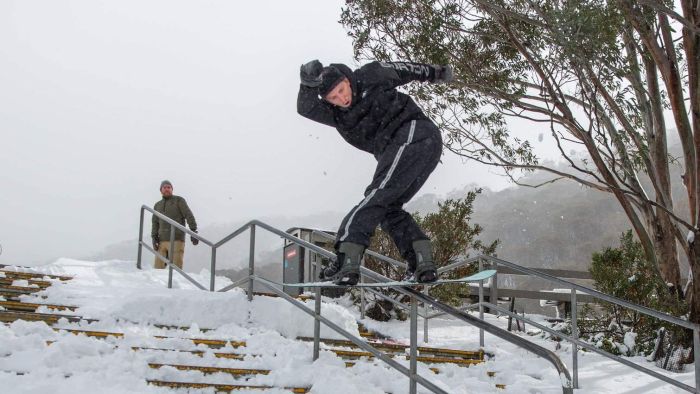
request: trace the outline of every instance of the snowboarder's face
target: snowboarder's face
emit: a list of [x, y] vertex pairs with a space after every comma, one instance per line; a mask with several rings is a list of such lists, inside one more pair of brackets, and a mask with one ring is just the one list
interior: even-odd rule
[[349, 79], [345, 78], [340, 82], [323, 98], [328, 102], [334, 105], [345, 108], [349, 107], [351, 105], [352, 97], [352, 91]]
[[166, 185], [168, 184], [164, 185], [163, 185], [160, 190], [163, 197], [171, 197], [172, 195], [173, 189], [171, 185]]

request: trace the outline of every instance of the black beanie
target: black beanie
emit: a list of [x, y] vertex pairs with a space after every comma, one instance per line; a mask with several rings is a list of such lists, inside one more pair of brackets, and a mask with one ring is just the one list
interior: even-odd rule
[[172, 183], [168, 180], [163, 180], [160, 185], [160, 189], [161, 189], [166, 185], [170, 185], [172, 188]]
[[321, 97], [324, 97], [334, 88], [345, 78], [346, 78], [345, 74], [341, 72], [341, 70], [336, 67], [331, 65], [324, 68], [321, 74], [322, 80], [321, 85], [319, 85], [318, 90]]

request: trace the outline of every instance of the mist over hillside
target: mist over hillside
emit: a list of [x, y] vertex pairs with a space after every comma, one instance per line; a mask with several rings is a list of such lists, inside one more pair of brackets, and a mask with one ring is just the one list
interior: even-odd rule
[[[487, 243], [499, 238], [501, 243], [497, 251], [499, 257], [528, 267], [569, 269], [584, 271], [588, 269], [592, 253], [609, 246], [616, 246], [622, 232], [630, 228], [625, 214], [611, 194], [588, 188], [569, 180], [562, 180], [537, 188], [517, 186], [498, 191], [484, 189], [476, 199], [473, 220], [484, 228], [481, 239]], [[283, 239], [261, 229], [256, 232], [256, 267], [262, 267], [274, 279], [280, 279]], [[264, 222], [284, 230], [294, 227], [304, 227], [335, 231], [345, 212], [324, 212], [311, 215], [295, 215], [260, 218]], [[247, 273], [249, 238], [247, 232], [217, 250], [217, 271], [225, 270], [235, 276]], [[478, 185], [467, 185], [444, 196], [424, 193], [406, 205], [406, 211], [424, 214], [437, 211], [439, 202], [447, 198], [461, 198]], [[187, 240], [185, 263], [185, 271], [196, 272], [210, 267], [210, 249], [205, 245], [194, 246]], [[119, 259], [135, 260], [137, 244], [134, 239], [107, 246], [101, 253], [87, 257], [91, 260]], [[200, 234], [215, 242], [223, 238], [253, 218], [246, 218], [246, 221], [216, 224], [200, 228]], [[536, 184], [551, 179], [550, 174], [535, 172], [522, 179], [525, 183]], [[144, 240], [150, 241], [150, 221], [147, 217]], [[152, 265], [153, 255], [144, 251], [144, 262]], [[672, 176], [680, 176], [679, 168], [674, 166]], [[682, 190], [674, 190], [674, 196], [682, 195]]]

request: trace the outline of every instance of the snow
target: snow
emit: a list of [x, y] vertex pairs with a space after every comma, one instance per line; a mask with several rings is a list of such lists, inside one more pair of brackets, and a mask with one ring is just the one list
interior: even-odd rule
[[690, 244], [694, 243], [695, 233], [693, 230], [689, 230], [688, 234], [687, 235], [687, 242]]
[[38, 288], [39, 286], [35, 284], [29, 284], [28, 280], [20, 279], [22, 280], [13, 280], [12, 285], [12, 286], [29, 287]]
[[623, 341], [625, 345], [628, 349], [633, 350], [636, 346], [636, 341], [637, 333], [631, 332], [626, 332]]
[[[173, 368], [150, 369], [149, 362], [230, 367], [272, 369], [270, 374], [251, 377], [245, 384], [312, 387], [311, 393], [407, 393], [409, 379], [380, 361], [358, 360], [354, 367], [346, 368], [343, 360], [330, 352], [322, 351], [318, 360], [312, 361], [312, 343], [293, 340], [297, 336], [313, 336], [313, 318], [280, 298], [255, 297], [251, 304], [241, 289], [223, 293], [202, 291], [177, 274], [173, 279], [174, 289], [167, 289], [167, 270], [136, 270], [134, 262], [120, 261], [93, 262], [61, 259], [52, 264], [35, 268], [42, 273], [75, 276], [70, 282], [58, 282], [37, 294], [48, 297], [40, 302], [78, 306], [77, 311], [51, 312], [85, 316], [100, 321], [73, 323], [63, 320], [58, 323], [60, 327], [125, 333], [124, 338], [99, 339], [55, 331], [44, 323], [18, 321], [0, 328], [0, 393], [50, 393], [93, 394], [98, 383], [100, 393], [169, 393], [173, 390], [147, 385], [146, 379], [234, 384], [239, 382], [227, 374], [206, 375], [195, 371], [179, 371]], [[419, 374], [450, 393], [561, 393], [564, 380], [548, 362], [486, 333], [485, 351], [493, 355], [483, 363], [467, 368], [451, 365], [440, 365], [441, 374], [434, 375], [425, 364], [419, 364]], [[680, 393], [684, 391], [593, 353], [578, 352], [580, 393]], [[479, 349], [479, 330], [453, 319], [436, 318], [429, 321], [430, 343], [420, 345], [470, 350]], [[215, 351], [247, 354], [243, 360], [218, 359], [210, 352], [201, 357], [182, 352], [132, 351], [131, 346], [180, 349], [207, 349], [204, 345], [195, 346], [185, 337], [226, 339], [247, 341], [244, 348], [226, 347]], [[323, 299], [322, 315], [357, 336], [359, 311], [344, 300]], [[517, 334], [553, 351], [570, 367], [572, 358], [570, 343], [547, 340], [535, 329]], [[365, 326], [408, 344], [409, 322], [380, 322], [364, 319]], [[642, 357], [630, 357], [629, 360], [694, 386], [693, 365], [680, 373], [672, 373], [657, 368]], [[485, 315], [488, 321], [501, 327], [507, 326], [507, 318]], [[209, 284], [209, 271], [204, 270], [191, 276], [199, 282]], [[187, 331], [154, 327], [153, 323], [190, 327]], [[634, 349], [635, 334], [627, 334], [623, 345]], [[322, 337], [342, 337], [322, 325]], [[230, 279], [216, 277], [217, 289], [230, 284]], [[543, 316], [529, 315], [535, 322], [547, 324]], [[25, 301], [36, 301], [36, 295], [22, 296]], [[423, 338], [423, 323], [420, 319], [418, 337]], [[506, 384], [506, 390], [496, 389], [495, 383]], [[408, 360], [397, 358], [397, 362], [408, 367]], [[155, 339], [154, 335], [165, 335], [168, 339]], [[281, 389], [268, 391], [274, 393], [289, 392]], [[487, 372], [496, 372], [495, 378], [488, 377]], [[304, 305], [313, 309], [313, 300]]]

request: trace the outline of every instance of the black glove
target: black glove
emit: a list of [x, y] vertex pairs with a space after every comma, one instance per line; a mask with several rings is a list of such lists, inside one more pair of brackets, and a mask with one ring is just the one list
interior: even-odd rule
[[320, 86], [322, 81], [321, 74], [323, 70], [323, 66], [321, 62], [317, 60], [313, 60], [301, 66], [300, 71], [300, 76], [301, 84], [312, 88]]
[[152, 236], [152, 241], [153, 249], [156, 251], [158, 251], [160, 243], [160, 241], [159, 236], [154, 236], [153, 238]]
[[[198, 239], [193, 236], [191, 236], [191, 241], [193, 245], [198, 245], [199, 241], [199, 239]], [[193, 232], [197, 233], [196, 229], [195, 231], [194, 229]]]
[[450, 65], [443, 65], [445, 66], [438, 65], [434, 65], [435, 69], [435, 77], [433, 81], [435, 83], [448, 83], [454, 81], [454, 76], [453, 67]]

